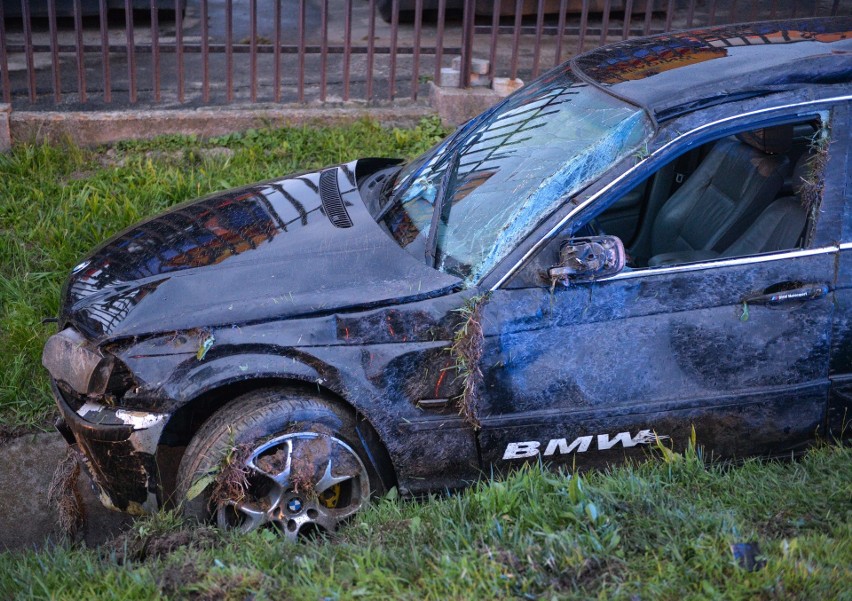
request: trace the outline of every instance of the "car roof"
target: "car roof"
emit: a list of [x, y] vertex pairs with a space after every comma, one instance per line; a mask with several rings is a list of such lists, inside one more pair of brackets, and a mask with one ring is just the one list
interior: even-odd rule
[[852, 82], [852, 17], [834, 17], [748, 23], [690, 30], [634, 39], [602, 47], [576, 57], [571, 64], [578, 76], [614, 95], [646, 109], [658, 122], [705, 106], [818, 84], [840, 84]]

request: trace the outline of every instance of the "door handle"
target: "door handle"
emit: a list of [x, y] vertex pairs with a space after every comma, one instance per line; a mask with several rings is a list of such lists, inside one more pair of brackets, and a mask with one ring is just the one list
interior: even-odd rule
[[[744, 302], [748, 304], [762, 304], [771, 306], [775, 306], [791, 302], [801, 302], [819, 299], [827, 295], [831, 288], [826, 284], [802, 284], [796, 285], [788, 282], [787, 286], [796, 286], [791, 288], [768, 292], [747, 298]], [[783, 284], [771, 287], [774, 288], [787, 287]]]

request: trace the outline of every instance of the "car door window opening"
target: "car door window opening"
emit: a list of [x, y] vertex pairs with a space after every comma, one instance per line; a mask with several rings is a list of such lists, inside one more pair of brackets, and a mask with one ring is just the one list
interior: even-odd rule
[[577, 234], [603, 233], [619, 237], [627, 248], [630, 270], [658, 269], [805, 248], [810, 241], [817, 216], [821, 184], [827, 156], [828, 126], [827, 112], [795, 122], [740, 130], [734, 134], [711, 140], [671, 160], [625, 192], [617, 195], [604, 207], [593, 207], [580, 221], [585, 224]]

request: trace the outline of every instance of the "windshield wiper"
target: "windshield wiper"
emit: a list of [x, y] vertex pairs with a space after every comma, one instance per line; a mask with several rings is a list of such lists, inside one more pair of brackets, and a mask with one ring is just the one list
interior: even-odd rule
[[395, 200], [391, 193], [392, 189], [395, 184], [400, 172], [402, 171], [402, 167], [399, 167], [393, 174], [388, 176], [380, 189], [379, 194], [380, 202], [383, 203], [375, 219], [379, 223], [388, 213], [395, 204]]
[[437, 253], [437, 234], [439, 223], [443, 215], [444, 206], [446, 198], [450, 195], [450, 184], [456, 171], [458, 169], [462, 148], [456, 148], [450, 158], [443, 174], [441, 178], [439, 188], [435, 200], [433, 204], [434, 210], [426, 243], [425, 257], [427, 261], [427, 266], [434, 267]]

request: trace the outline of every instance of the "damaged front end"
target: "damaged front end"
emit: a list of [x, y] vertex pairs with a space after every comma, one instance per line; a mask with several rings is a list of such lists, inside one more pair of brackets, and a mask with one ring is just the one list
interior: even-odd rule
[[[64, 289], [58, 317], [61, 331], [47, 341], [43, 357], [63, 419], [60, 426], [70, 443], [77, 443], [104, 505], [132, 513], [156, 511], [171, 490], [171, 465], [159, 473], [156, 460], [159, 447], [184, 448], [200, 425], [236, 391], [275, 383], [319, 387], [377, 419], [377, 428], [391, 437], [399, 409], [389, 407], [383, 390], [375, 390], [371, 378], [385, 341], [359, 337], [356, 313], [386, 310], [391, 341], [403, 344], [414, 340], [412, 333], [394, 335], [393, 308], [440, 297], [461, 288], [461, 279], [435, 270], [400, 247], [369, 211], [379, 208], [382, 184], [396, 168], [394, 160], [370, 159], [243, 187], [180, 205], [120, 232], [94, 250], [72, 270]], [[418, 322], [418, 341], [435, 346], [429, 327], [457, 305], [452, 302], [428, 323]], [[371, 343], [380, 345], [375, 351], [363, 347]], [[343, 383], [341, 371], [351, 378]]]
[[115, 406], [116, 400], [136, 386], [131, 375], [120, 360], [89, 343], [75, 330], [69, 327], [51, 337], [45, 347], [41, 362], [51, 375], [51, 388], [60, 412], [57, 428], [69, 443], [79, 445], [81, 456], [101, 501], [106, 507], [134, 514], [155, 512], [161, 503], [155, 457], [157, 443], [170, 414], [127, 410]]

